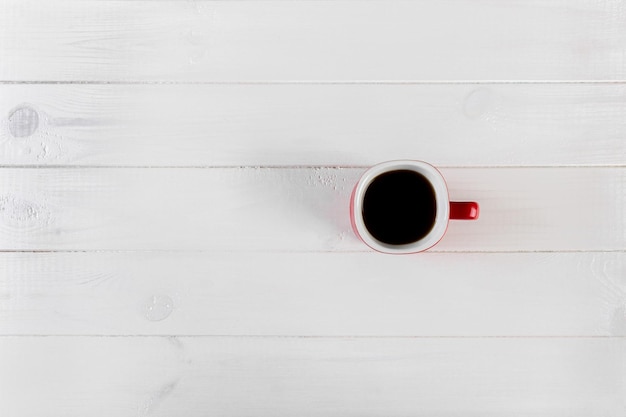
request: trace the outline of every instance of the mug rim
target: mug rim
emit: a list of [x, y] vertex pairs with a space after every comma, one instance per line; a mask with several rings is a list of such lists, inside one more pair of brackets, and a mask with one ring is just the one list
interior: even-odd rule
[[[401, 254], [416, 253], [429, 249], [441, 240], [447, 229], [450, 212], [450, 205], [447, 185], [443, 176], [436, 167], [423, 161], [411, 160], [396, 160], [380, 163], [371, 167], [364, 172], [357, 183], [353, 192], [351, 217], [356, 232], [363, 242], [373, 249], [379, 252]], [[374, 179], [384, 173], [397, 170], [408, 170], [416, 172], [424, 176], [430, 183], [435, 193], [436, 211], [434, 225], [428, 234], [422, 238], [412, 243], [397, 245], [381, 242], [370, 234], [365, 225], [362, 214], [362, 209], [365, 192]]]

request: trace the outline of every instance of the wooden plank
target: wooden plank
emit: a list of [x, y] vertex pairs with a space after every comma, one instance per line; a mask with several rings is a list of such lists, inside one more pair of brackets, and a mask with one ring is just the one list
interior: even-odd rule
[[[207, 250], [240, 251], [367, 251], [366, 247], [353, 235], [349, 220], [349, 195], [363, 169], [348, 168], [250, 168], [181, 169], [86, 169], [4, 168], [0, 176], [0, 250]], [[441, 171], [448, 180], [451, 198], [459, 200], [475, 199], [482, 205], [481, 218], [474, 222], [453, 222], [437, 249], [443, 251], [507, 251], [626, 250], [625, 168], [455, 168]]]
[[29, 165], [134, 166], [229, 166], [252, 165], [369, 165], [385, 160], [415, 158], [447, 166], [508, 165], [626, 165], [626, 84], [407, 85], [0, 85], [0, 164], [6, 166]]
[[320, 416], [351, 415], [368, 416], [449, 415], [577, 417], [622, 415], [624, 411], [626, 339], [403, 339], [177, 338], [61, 338], [1, 337], [0, 342], [0, 385], [3, 395], [0, 411], [3, 415], [29, 417], [45, 415], [82, 416], [204, 416], [208, 415], [233, 416]]
[[89, 81], [166, 81], [385, 80], [622, 80], [626, 78], [626, 58], [623, 53], [626, 36], [626, 6], [623, 2], [608, 0], [552, 0], [514, 3], [470, 0], [429, 2], [405, 1], [284, 1], [91, 1], [65, 0], [61, 2], [9, 0], [0, 5], [0, 80]]
[[0, 334], [41, 335], [264, 335], [327, 336], [626, 336], [626, 253], [426, 254], [414, 256], [382, 256], [374, 253], [325, 254], [193, 253], [0, 253]]

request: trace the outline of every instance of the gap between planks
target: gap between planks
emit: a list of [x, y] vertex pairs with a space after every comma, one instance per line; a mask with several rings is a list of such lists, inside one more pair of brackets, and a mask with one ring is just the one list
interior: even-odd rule
[[626, 84], [626, 80], [593, 80], [588, 80], [440, 80], [401, 80], [397, 81], [391, 80], [315, 80], [283, 81], [279, 80], [265, 81], [171, 81], [167, 80], [147, 81], [90, 81], [72, 80], [68, 81], [54, 80], [45, 81], [31, 80], [0, 80], [0, 85], [492, 85], [575, 85], [586, 84], [617, 85]]
[[[35, 253], [33, 254], [42, 253], [84, 253], [103, 254], [126, 253], [130, 254], [135, 253], [234, 253], [243, 254], [241, 253], [291, 254], [327, 254], [340, 256], [346, 254], [373, 253], [369, 249], [360, 250], [344, 250], [340, 251], [332, 250], [231, 250], [224, 249], [206, 250], [181, 249], [179, 250], [173, 249], [96, 249], [92, 250], [86, 249], [60, 249], [56, 250], [36, 249], [31, 250], [25, 249], [1, 249], [0, 254], [5, 253]], [[428, 253], [433, 254], [449, 253], [454, 254], [531, 254], [557, 254], [580, 253], [626, 253], [626, 249], [610, 249], [566, 250], [449, 250], [429, 249], [427, 253], [409, 254], [405, 256], [416, 256], [420, 257], [427, 256]]]
[[130, 335], [122, 334], [118, 335], [114, 334], [0, 334], [0, 338], [120, 338], [169, 339], [184, 338], [207, 339], [299, 339], [342, 340], [401, 340], [456, 339], [470, 340], [475, 339], [571, 339], [626, 339], [626, 335], [476, 335], [472, 336], [458, 335], [406, 336], [398, 335], [344, 335], [263, 335], [213, 335], [183, 334], [165, 334], [161, 335], [141, 334], [136, 334]]
[[[305, 164], [291, 165], [236, 165], [180, 165], [176, 166], [166, 165], [69, 165], [63, 165], [0, 165], [0, 169], [367, 169], [372, 165], [320, 165]], [[595, 164], [573, 165], [462, 165], [445, 165], [437, 164], [437, 168], [442, 169], [462, 169], [466, 168], [477, 169], [540, 169], [549, 168], [560, 169], [567, 168], [571, 169], [586, 168], [626, 168], [626, 164]]]

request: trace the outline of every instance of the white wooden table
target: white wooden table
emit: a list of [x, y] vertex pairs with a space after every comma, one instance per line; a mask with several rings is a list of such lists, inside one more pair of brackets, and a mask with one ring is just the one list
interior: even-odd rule
[[[471, 1], [235, 1], [3, 0], [0, 11], [0, 417], [81, 416], [625, 416], [626, 401], [626, 2], [614, 0]], [[426, 160], [442, 168], [454, 199], [474, 199], [482, 203], [480, 221], [452, 223], [444, 240], [430, 252], [409, 257], [371, 253], [351, 232], [347, 204], [352, 186], [367, 166], [396, 158]]]

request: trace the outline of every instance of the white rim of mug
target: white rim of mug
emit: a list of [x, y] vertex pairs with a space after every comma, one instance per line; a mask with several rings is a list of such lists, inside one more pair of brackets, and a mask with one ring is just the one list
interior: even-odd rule
[[[423, 161], [403, 160], [398, 160], [381, 163], [371, 167], [362, 175], [355, 187], [352, 216], [359, 236], [369, 247], [380, 252], [402, 254], [421, 252], [433, 246], [441, 240], [447, 229], [450, 211], [448, 190], [445, 180], [440, 172], [433, 166]], [[395, 245], [382, 242], [373, 237], [366, 228], [362, 214], [362, 209], [364, 194], [368, 187], [375, 178], [383, 173], [398, 170], [411, 170], [423, 175], [431, 184], [435, 192], [436, 208], [435, 222], [430, 232], [420, 240], [412, 243], [401, 245]]]

